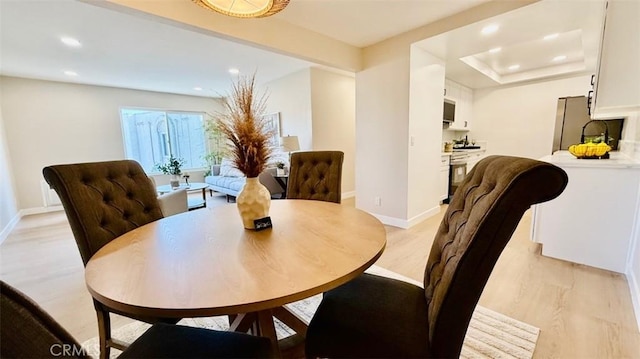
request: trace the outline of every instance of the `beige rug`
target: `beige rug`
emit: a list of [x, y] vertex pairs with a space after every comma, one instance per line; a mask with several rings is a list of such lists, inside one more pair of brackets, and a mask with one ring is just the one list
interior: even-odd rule
[[[482, 307], [477, 306], [470, 323], [462, 350], [460, 358], [517, 358], [532, 359], [539, 333], [538, 328]], [[178, 324], [219, 330], [228, 330], [228, 321], [226, 315], [221, 317], [199, 318], [189, 318], [181, 320]], [[321, 295], [317, 295], [288, 305], [290, 309], [298, 314], [308, 322], [320, 303]], [[113, 331], [112, 336], [126, 342], [132, 342], [148, 328], [148, 324], [140, 322], [134, 322]], [[368, 272], [399, 279], [419, 285], [420, 283], [390, 271], [374, 266]], [[81, 344], [92, 357], [97, 358], [99, 351], [97, 336]], [[278, 338], [287, 337], [293, 333], [289, 328], [275, 319], [275, 324]], [[119, 350], [112, 350], [111, 357], [116, 358], [119, 353]]]

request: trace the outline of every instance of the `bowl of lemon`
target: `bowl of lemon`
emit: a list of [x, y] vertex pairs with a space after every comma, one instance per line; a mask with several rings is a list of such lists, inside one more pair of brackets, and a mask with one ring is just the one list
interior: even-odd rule
[[569, 152], [577, 158], [580, 159], [605, 159], [609, 158], [609, 153], [611, 150], [610, 146], [604, 142], [597, 143], [593, 143], [584, 143], [572, 145], [568, 148]]

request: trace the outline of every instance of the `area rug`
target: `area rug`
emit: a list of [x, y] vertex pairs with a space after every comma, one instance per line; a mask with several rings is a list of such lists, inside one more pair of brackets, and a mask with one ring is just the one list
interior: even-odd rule
[[[539, 333], [538, 328], [485, 308], [477, 306], [472, 317], [465, 339], [460, 357], [472, 359], [481, 358], [507, 358], [532, 359]], [[220, 330], [227, 330], [229, 325], [226, 315], [221, 317], [195, 318], [188, 318], [181, 320], [178, 324]], [[317, 308], [321, 300], [321, 294], [286, 305], [308, 322]], [[112, 336], [126, 342], [132, 342], [151, 326], [141, 322], [134, 322], [113, 331]], [[375, 266], [366, 271], [376, 274], [394, 278], [420, 285], [420, 283], [390, 271]], [[99, 353], [98, 339], [95, 337], [86, 341], [82, 345], [92, 357], [97, 358]], [[292, 330], [276, 319], [275, 325], [278, 338], [283, 338], [293, 334]], [[111, 352], [111, 358], [116, 358], [120, 352], [114, 348]]]

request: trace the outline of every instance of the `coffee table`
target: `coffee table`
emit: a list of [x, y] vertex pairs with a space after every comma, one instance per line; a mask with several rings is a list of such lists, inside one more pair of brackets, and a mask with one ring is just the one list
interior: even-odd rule
[[386, 245], [386, 232], [381, 222], [368, 213], [348, 206], [327, 202], [304, 200], [272, 200], [270, 214], [274, 227], [261, 231], [244, 230], [236, 205], [227, 205], [187, 212], [164, 218], [131, 231], [105, 245], [87, 263], [85, 271], [86, 284], [92, 296], [101, 303], [127, 314], [168, 318], [199, 317], [230, 315], [231, 329], [267, 337], [272, 341], [274, 353], [278, 357], [285, 342], [278, 342], [273, 321], [274, 315], [297, 332], [295, 338], [287, 338], [286, 343], [300, 343], [306, 332], [306, 323], [282, 305], [329, 290], [347, 282], [361, 274], [379, 258]]
[[169, 185], [165, 185], [157, 186], [156, 189], [159, 194], [167, 193], [179, 189], [185, 189], [189, 192], [194, 192], [200, 190], [202, 191], [202, 199], [188, 198], [188, 209], [190, 210], [203, 207], [206, 207], [206, 190], [210, 186], [206, 183], [200, 183], [197, 182], [193, 183], [189, 183], [189, 185], [183, 184], [176, 188], [173, 188]]

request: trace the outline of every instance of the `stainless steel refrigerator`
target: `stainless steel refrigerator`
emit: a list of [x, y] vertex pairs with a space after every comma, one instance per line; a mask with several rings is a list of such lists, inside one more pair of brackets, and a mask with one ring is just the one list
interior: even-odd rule
[[[567, 150], [569, 146], [580, 143], [584, 127], [591, 119], [588, 113], [586, 96], [580, 96], [578, 97], [567, 97], [559, 98], [557, 106], [557, 111], [552, 150], [552, 153], [558, 150]], [[612, 147], [612, 150], [617, 150], [619, 141], [622, 133], [623, 119], [608, 119], [603, 121], [608, 129], [610, 140], [608, 144]], [[603, 134], [606, 126], [600, 122], [596, 121], [585, 128], [585, 135], [591, 136]]]

